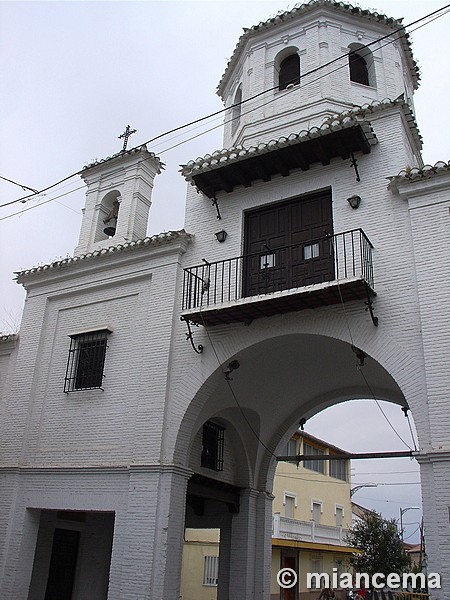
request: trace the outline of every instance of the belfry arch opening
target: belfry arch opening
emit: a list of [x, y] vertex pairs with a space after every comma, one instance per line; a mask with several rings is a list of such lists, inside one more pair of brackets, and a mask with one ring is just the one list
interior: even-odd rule
[[98, 211], [98, 215], [95, 236], [95, 242], [107, 239], [113, 237], [116, 233], [121, 197], [120, 192], [116, 190], [112, 190], [105, 195], [102, 199]]
[[[378, 402], [389, 402], [401, 417], [407, 400], [397, 380], [396, 374], [371, 355], [369, 348], [358, 348], [348, 341], [325, 335], [287, 333], [259, 341], [230, 355], [213, 371], [192, 402], [181, 428], [175, 454], [180, 458], [187, 452], [189, 467], [194, 473], [187, 487], [186, 536], [190, 550], [201, 547], [203, 533], [216, 538], [215, 555], [210, 536], [201, 556], [202, 582], [217, 579], [217, 600], [228, 597], [240, 556], [240, 535], [258, 545], [250, 558], [258, 562], [264, 554], [273, 574], [275, 568], [307, 569], [299, 549], [308, 547], [308, 569], [320, 567], [331, 572], [332, 568], [340, 568], [350, 551], [345, 544], [344, 535], [351, 523], [352, 510], [350, 501], [351, 471], [345, 460], [319, 463], [313, 459], [305, 465], [299, 481], [291, 478], [298, 476], [297, 466], [281, 462], [281, 477], [275, 477], [276, 456], [285, 454], [293, 439], [296, 444], [295, 453], [335, 453], [340, 449], [348, 451], [396, 450], [398, 446], [390, 447], [390, 441], [397, 439], [381, 416], [384, 427], [382, 437], [373, 439], [373, 422], [363, 418], [356, 421], [347, 415], [347, 436], [350, 441], [355, 430], [361, 431], [367, 444], [357, 448], [347, 443], [337, 444], [326, 429], [319, 435], [310, 432], [309, 425], [323, 413], [348, 406], [357, 412], [359, 399], [374, 396]], [[208, 421], [233, 432], [239, 443], [234, 449], [238, 458], [234, 468], [230, 462], [225, 480], [220, 471], [211, 471], [210, 479], [226, 483], [224, 490], [235, 493], [239, 500], [235, 512], [225, 509], [227, 522], [223, 522], [225, 502], [221, 506], [217, 497], [209, 501], [209, 512], [192, 516], [192, 481], [197, 483], [202, 454], [203, 427]], [[315, 480], [316, 489], [306, 499], [302, 496], [307, 480]], [[182, 450], [182, 439], [190, 428], [192, 441], [187, 450]], [[329, 554], [313, 551], [320, 542], [332, 546]], [[186, 596], [185, 575], [190, 563], [187, 557], [183, 568], [182, 589]], [[339, 419], [333, 419], [330, 434], [341, 424]], [[230, 373], [228, 367], [235, 360], [240, 366]], [[301, 592], [305, 583], [302, 579], [297, 591]], [[223, 467], [229, 462], [225, 453]], [[376, 407], [375, 399], [371, 398], [369, 402]], [[300, 429], [300, 423], [304, 423], [304, 433]], [[247, 502], [250, 494], [254, 504]], [[328, 482], [332, 491], [326, 492]], [[233, 546], [233, 560], [229, 552]], [[248, 530], [249, 521], [254, 529]]]
[[293, 87], [300, 83], [300, 57], [298, 53], [298, 48], [294, 47], [289, 47], [280, 52], [275, 59], [275, 86], [278, 86], [279, 91]]
[[240, 119], [242, 110], [242, 85], [239, 85], [234, 96], [232, 109], [231, 114], [231, 119], [232, 121], [231, 126], [232, 134], [234, 134], [238, 128], [240, 123]]
[[374, 60], [373, 55], [370, 49], [363, 45], [358, 43], [353, 43], [348, 46], [349, 52], [348, 56], [349, 64], [349, 71], [350, 81], [372, 87], [376, 87], [376, 78]]

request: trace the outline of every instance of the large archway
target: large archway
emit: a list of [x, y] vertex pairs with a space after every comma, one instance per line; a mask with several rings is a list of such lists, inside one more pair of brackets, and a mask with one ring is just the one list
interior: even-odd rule
[[[211, 372], [197, 392], [185, 414], [176, 444], [175, 457], [194, 471], [194, 477], [205, 474], [204, 469], [199, 468], [201, 448], [199, 437], [204, 422], [222, 424], [225, 430], [225, 445], [231, 442], [240, 457], [238, 470], [228, 469], [226, 482], [240, 489], [241, 498], [246, 497], [239, 507], [240, 516], [230, 516], [227, 568], [222, 570], [222, 583], [219, 576], [219, 598], [226, 598], [221, 593], [221, 583], [230, 595], [229, 583], [238, 581], [235, 570], [243, 562], [247, 574], [246, 589], [232, 589], [244, 597], [267, 598], [270, 587], [268, 562], [270, 558], [272, 521], [271, 496], [276, 465], [276, 456], [298, 428], [300, 422], [307, 420], [327, 407], [355, 399], [372, 397], [408, 407], [408, 401], [394, 375], [366, 349], [358, 348], [348, 341], [325, 335], [286, 332], [248, 345], [231, 354]], [[208, 474], [213, 480], [222, 481], [220, 471]], [[243, 464], [247, 475], [245, 484], [242, 475]], [[258, 533], [259, 544], [255, 538], [255, 531]]]

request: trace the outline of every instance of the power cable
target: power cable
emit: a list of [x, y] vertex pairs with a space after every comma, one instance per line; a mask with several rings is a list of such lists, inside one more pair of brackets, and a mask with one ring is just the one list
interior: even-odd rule
[[[358, 370], [363, 379], [372, 398], [375, 402], [389, 425], [396, 435], [408, 449], [412, 451], [412, 449], [405, 441], [396, 430], [387, 416], [385, 412], [382, 408], [371, 387], [365, 375], [360, 367], [358, 365]], [[349, 320], [346, 309], [342, 294], [341, 287], [338, 279], [336, 281], [339, 295], [345, 322], [347, 327], [352, 347], [355, 348], [355, 346]], [[336, 256], [336, 249], [334, 245], [334, 241], [331, 236], [330, 241]]]
[[[177, 147], [204, 135], [216, 129], [221, 128], [225, 124], [232, 122], [233, 120], [242, 118], [242, 117], [262, 108], [276, 101], [282, 97], [285, 98], [285, 96], [295, 91], [295, 89], [286, 90], [286, 93], [282, 96], [277, 96], [268, 100], [257, 106], [235, 117], [231, 117], [231, 118], [213, 127], [203, 131], [174, 145], [164, 149], [158, 152], [159, 155], [169, 151]], [[327, 77], [333, 73], [347, 67], [347, 64], [344, 64], [336, 68], [321, 75], [315, 79], [305, 83], [303, 83], [303, 88], [314, 83], [325, 77]], [[351, 53], [357, 51], [353, 51], [348, 54], [342, 55], [325, 64], [318, 67], [302, 75], [302, 78], [304, 78], [308, 75], [313, 73], [337, 61], [348, 57]], [[260, 93], [241, 102], [218, 112], [223, 112], [227, 110], [231, 110], [234, 106], [238, 106], [243, 103], [248, 102], [262, 95], [263, 94], [278, 88], [276, 85], [275, 87]], [[28, 196], [2, 205], [0, 205], [0, 208], [4, 207], [19, 201], [26, 202], [26, 198], [29, 200], [33, 198], [33, 196]], [[448, 10], [441, 15], [436, 16], [429, 21], [412, 30], [415, 31], [428, 24], [436, 19], [441, 17], [448, 13]], [[208, 116], [199, 120], [183, 126], [181, 126], [175, 130], [171, 131], [176, 131], [190, 126], [209, 117]], [[55, 187], [73, 176], [81, 174], [84, 169], [83, 169], [69, 177], [64, 179], [50, 187]], [[391, 36], [393, 34], [389, 34], [366, 45], [366, 47], [378, 42], [383, 39]], [[0, 221], [21, 214], [26, 211], [21, 211], [0, 219]], [[387, 43], [380, 46], [380, 49], [395, 42], [400, 38], [396, 38], [396, 39], [388, 41]], [[110, 160], [112, 160], [118, 156], [117, 154], [101, 162], [105, 163]], [[417, 449], [414, 437], [411, 430], [411, 433], [415, 449]], [[158, 139], [158, 137], [162, 137], [171, 133], [172, 132], [167, 132], [167, 134], [162, 134], [153, 139]], [[114, 177], [113, 175], [104, 177], [104, 181]], [[46, 203], [41, 203], [30, 208], [36, 208]], [[440, 12], [448, 7], [444, 7], [434, 12]], [[419, 20], [419, 21], [425, 19], [429, 16], [435, 13], [431, 13], [427, 16]], [[45, 191], [50, 188], [46, 188], [40, 192], [36, 191], [37, 194]], [[145, 144], [141, 144], [140, 146], [136, 146], [133, 150], [140, 147]], [[219, 113], [213, 113], [213, 114], [209, 116], [216, 116]], [[76, 188], [71, 191], [76, 191], [81, 188]], [[409, 26], [417, 22], [415, 21], [409, 25]], [[405, 31], [404, 35], [408, 35]], [[144, 160], [137, 163], [142, 162], [147, 159], [143, 159]], [[149, 144], [151, 141], [145, 143]], [[197, 127], [193, 129], [199, 129]], [[55, 197], [58, 198], [59, 196]], [[65, 206], [64, 204], [61, 205]]]
[[[19, 211], [11, 214], [4, 217], [0, 218], [0, 222], [1, 221], [5, 220], [14, 216], [20, 215], [28, 211], [41, 206], [57, 199], [68, 195], [74, 192], [84, 188], [84, 185], [72, 190], [71, 190], [58, 196], [50, 198], [36, 205], [30, 206]], [[60, 203], [62, 206], [66, 206], [64, 204]], [[70, 208], [67, 205], [66, 208]], [[76, 212], [78, 211], [73, 211]]]
[[[251, 431], [256, 438], [259, 444], [261, 444], [267, 451], [272, 456], [276, 459], [276, 456], [267, 446], [260, 438], [258, 434], [253, 427], [238, 400], [238, 399], [229, 379], [225, 378], [227, 384], [230, 392], [241, 414], [248, 426]], [[200, 313], [202, 320], [203, 326], [207, 334], [208, 339], [214, 354], [217, 360], [219, 367], [224, 375], [226, 374], [222, 367], [222, 362], [221, 362], [210, 334], [208, 329], [205, 323], [201, 309], [200, 305]]]
[[[163, 150], [158, 152], [159, 155], [171, 150], [223, 126], [225, 124], [227, 124], [275, 102], [281, 98], [285, 98], [289, 94], [295, 92], [295, 88], [283, 91], [287, 92], [282, 96], [277, 96], [249, 110], [227, 120], [198, 134], [180, 142]], [[346, 63], [338, 67], [321, 75], [313, 80], [302, 84], [303, 88], [319, 81], [344, 68], [348, 68]], [[316, 69], [306, 73], [301, 76], [302, 80], [310, 74], [328, 65], [333, 62], [346, 58], [351, 54], [361, 50], [363, 47], [341, 56], [326, 64], [321, 66]], [[413, 32], [428, 24], [443, 15], [439, 15], [439, 17], [436, 17], [414, 29], [411, 31]], [[399, 37], [380, 46], [379, 49], [394, 43]], [[271, 88], [264, 93], [278, 89], [278, 85], [274, 88]], [[234, 106], [238, 106], [240, 104], [236, 104], [228, 108], [230, 111]], [[257, 98], [261, 93], [253, 97], [253, 99]], [[380, 38], [375, 41], [378, 42], [384, 38]], [[369, 46], [374, 42], [365, 46]], [[447, 14], [448, 11], [443, 14]], [[252, 98], [247, 99], [251, 100]]]
[[35, 189], [30, 187], [23, 184], [18, 183], [12, 180], [2, 176], [0, 176], [0, 179], [2, 179], [17, 186], [22, 188], [25, 191], [27, 189], [31, 191], [35, 194], [39, 194], [39, 191]]
[[365, 475], [376, 475], [381, 474], [379, 475], [404, 474], [417, 474], [419, 470], [414, 470], [416, 471], [396, 471], [376, 472], [358, 472], [354, 474], [354, 477]]
[[[449, 4], [418, 19], [404, 26], [403, 25], [395, 30], [353, 51], [341, 55], [303, 74], [304, 78], [340, 60], [371, 46], [398, 33], [403, 32], [402, 35], [390, 42], [391, 43], [409, 35], [406, 31], [406, 27], [410, 27], [435, 15], [439, 18], [444, 15], [437, 15], [450, 7]], [[230, 106], [219, 110], [177, 127], [162, 133], [141, 144], [130, 149], [129, 152], [151, 143], [166, 136], [221, 114], [236, 107], [240, 106], [278, 88], [278, 85], [273, 87], [252, 96]], [[38, 193], [42, 193], [82, 173], [82, 169], [38, 191]], [[0, 205], [0, 208], [28, 199], [32, 196], [28, 195]], [[118, 154], [101, 161], [105, 163], [117, 158]]]
[[416, 534], [420, 529], [420, 525], [419, 525], [414, 532], [409, 535], [405, 537], [403, 537], [403, 541], [404, 541], [410, 538]]

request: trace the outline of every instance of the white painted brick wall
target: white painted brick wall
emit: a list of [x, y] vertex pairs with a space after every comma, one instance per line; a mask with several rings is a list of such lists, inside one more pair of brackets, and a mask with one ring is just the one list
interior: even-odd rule
[[[2, 472], [0, 502], [1, 597], [13, 600], [27, 599], [41, 509], [114, 511], [116, 516], [108, 600], [167, 600], [178, 597], [187, 480], [193, 467], [198, 471], [199, 431], [207, 418], [225, 420], [234, 445], [226, 447], [225, 481], [244, 486], [241, 513], [233, 518], [229, 543], [230, 598], [269, 598], [270, 507], [274, 460], [264, 446], [274, 450], [285, 432], [295, 428], [301, 416], [308, 417], [335, 401], [368, 396], [367, 386], [358, 375], [350, 343], [368, 353], [366, 372], [378, 397], [401, 403], [405, 398], [411, 408], [424, 454], [421, 459], [427, 547], [431, 569], [440, 570], [450, 579], [448, 526], [450, 432], [443, 415], [448, 414], [449, 297], [449, 186], [431, 183], [411, 184], [398, 196], [388, 190], [386, 177], [420, 161], [400, 108], [391, 108], [370, 116], [379, 143], [366, 156], [358, 155], [360, 183], [348, 161], [338, 159], [262, 183], [217, 194], [223, 220], [219, 221], [209, 200], [189, 186], [185, 226], [195, 239], [184, 255], [181, 244], [109, 254], [27, 277], [28, 295], [21, 330], [21, 342], [8, 395], [2, 402]], [[374, 245], [375, 290], [374, 310], [381, 324], [375, 329], [361, 301], [321, 308], [255, 320], [251, 325], [236, 324], [194, 329], [194, 344], [204, 344], [204, 353], [196, 355], [186, 337], [186, 325], [180, 322], [183, 267], [239, 256], [243, 254], [243, 215], [248, 209], [331, 188], [335, 233], [362, 227]], [[355, 86], [335, 73], [328, 81], [297, 89], [281, 103], [271, 105], [252, 116], [255, 125], [238, 134], [252, 140], [301, 127], [340, 106], [368, 101], [375, 92]], [[63, 387], [70, 334], [78, 330], [107, 325], [112, 328], [105, 364], [105, 390], [64, 394]], [[334, 56], [355, 39], [356, 30], [346, 18], [339, 28], [335, 19], [325, 12], [327, 24], [319, 29], [313, 18], [290, 41], [302, 49], [302, 70], [318, 64], [312, 49], [319, 46], [322, 58]], [[250, 81], [254, 93], [269, 86], [284, 31], [280, 30], [252, 48], [241, 68], [245, 95]], [[403, 91], [402, 58], [394, 45], [376, 49], [377, 93], [394, 97]], [[145, 223], [150, 182], [136, 186], [118, 176], [114, 186], [130, 199], [128, 224], [134, 236]], [[89, 194], [78, 254], [85, 251], [93, 238], [89, 220], [104, 189], [97, 181]], [[242, 365], [233, 375], [233, 395], [224, 380], [223, 369], [235, 357]], [[346, 198], [356, 193], [363, 199], [359, 210], [351, 210]], [[223, 228], [229, 233], [225, 244], [219, 244], [213, 234]], [[381, 33], [370, 26], [364, 42]], [[333, 97], [320, 107], [325, 91]], [[448, 585], [440, 598], [450, 598]], [[306, 110], [293, 112], [300, 101]]]
[[347, 56], [328, 67], [329, 77], [321, 77], [322, 72], [305, 75], [327, 62], [347, 53], [351, 43], [370, 44], [392, 30], [374, 22], [356, 22], [325, 7], [319, 7], [314, 11], [288, 21], [269, 31], [264, 30], [249, 39], [241, 53], [235, 67], [228, 75], [228, 81], [223, 96], [224, 106], [233, 104], [238, 83], [242, 85], [244, 100], [265, 90], [272, 90], [278, 82], [274, 66], [277, 54], [290, 47], [300, 54], [301, 83], [293, 89], [280, 92], [277, 89], [243, 105], [239, 126], [232, 131], [231, 122], [225, 124], [223, 147], [227, 148], [239, 144], [247, 146], [320, 125], [325, 117], [355, 105], [361, 105], [386, 98], [394, 99], [404, 93], [411, 99], [412, 82], [408, 71], [403, 66], [405, 59], [398, 43], [386, 44], [385, 40], [370, 47], [374, 58], [376, 75], [376, 87], [371, 87], [352, 83], [349, 78]]

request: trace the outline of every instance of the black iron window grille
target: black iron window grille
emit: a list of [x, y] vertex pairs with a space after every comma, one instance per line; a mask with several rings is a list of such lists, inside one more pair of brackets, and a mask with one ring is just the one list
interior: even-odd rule
[[107, 329], [103, 329], [87, 333], [70, 335], [71, 341], [65, 379], [64, 392], [93, 389], [102, 389], [104, 365], [107, 345], [107, 339], [111, 331]]
[[224, 462], [223, 458], [224, 444], [224, 428], [212, 422], [208, 421], [203, 424], [201, 466], [203, 467], [217, 471], [222, 471]]

